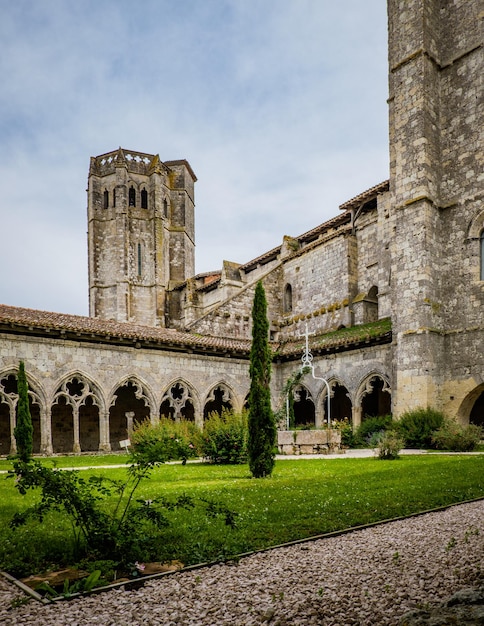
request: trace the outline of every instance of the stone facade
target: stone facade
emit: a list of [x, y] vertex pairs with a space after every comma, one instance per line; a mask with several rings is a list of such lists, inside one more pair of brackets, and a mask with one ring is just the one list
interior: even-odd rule
[[332, 419], [350, 419], [355, 426], [366, 416], [392, 412], [396, 418], [409, 408], [431, 405], [463, 423], [484, 421], [484, 252], [482, 60], [482, 9], [479, 0], [388, 0], [389, 42], [390, 179], [343, 203], [337, 216], [300, 236], [284, 236], [281, 245], [244, 264], [224, 260], [221, 271], [194, 276], [194, 174], [187, 160], [162, 162], [158, 155], [119, 149], [91, 159], [88, 184], [89, 318], [0, 306], [0, 455], [13, 450], [18, 362], [24, 360], [30, 388], [35, 450], [42, 453], [116, 449], [137, 421], [162, 417], [193, 419], [201, 425], [208, 412], [228, 407], [241, 411], [247, 399], [252, 300], [257, 281], [262, 280], [266, 292], [274, 361], [271, 393], [274, 410], [284, 406], [283, 385], [300, 367], [306, 329], [309, 333], [315, 376], [306, 375], [294, 392], [297, 423], [322, 426], [327, 418], [327, 381]]

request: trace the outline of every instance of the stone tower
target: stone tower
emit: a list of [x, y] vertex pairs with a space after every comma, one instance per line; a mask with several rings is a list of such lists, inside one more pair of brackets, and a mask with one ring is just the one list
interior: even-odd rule
[[129, 321], [152, 326], [166, 326], [166, 294], [170, 289], [194, 274], [194, 185], [196, 178], [188, 162], [183, 160], [161, 163], [159, 156], [120, 149], [91, 159], [88, 183], [88, 244], [90, 316], [121, 321]]
[[389, 32], [390, 194], [390, 246], [392, 261], [392, 314], [395, 345], [393, 411], [395, 415], [415, 406], [434, 406], [454, 415], [471, 389], [481, 390], [484, 376], [484, 332], [482, 323], [484, 306], [484, 280], [479, 258], [484, 227], [483, 192], [483, 61], [482, 20], [484, 15], [482, 0], [388, 0]]

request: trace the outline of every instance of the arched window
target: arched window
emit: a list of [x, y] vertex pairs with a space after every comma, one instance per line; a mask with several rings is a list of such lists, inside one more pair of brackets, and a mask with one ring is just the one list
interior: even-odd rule
[[484, 280], [484, 229], [481, 233], [480, 238], [480, 280]]
[[148, 209], [148, 194], [146, 190], [147, 189], [142, 189], [141, 194], [141, 208], [146, 209]]
[[105, 189], [104, 191], [103, 198], [103, 208], [106, 209], [109, 207], [109, 194], [108, 190]]
[[129, 206], [131, 207], [135, 207], [136, 205], [136, 197], [135, 190], [132, 185], [129, 190]]
[[284, 287], [283, 302], [283, 309], [284, 313], [289, 313], [291, 312], [293, 307], [292, 300], [292, 287], [290, 284], [286, 284], [285, 289]]

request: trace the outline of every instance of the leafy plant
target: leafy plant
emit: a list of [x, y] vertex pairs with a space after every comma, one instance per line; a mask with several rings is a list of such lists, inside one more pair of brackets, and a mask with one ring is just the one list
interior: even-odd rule
[[357, 446], [367, 446], [374, 447], [381, 433], [389, 429], [393, 426], [392, 415], [386, 415], [384, 416], [367, 416], [358, 427], [354, 435], [354, 444]]
[[277, 431], [274, 417], [271, 406], [270, 388], [271, 368], [271, 353], [268, 341], [269, 323], [267, 317], [267, 303], [264, 289], [261, 280], [256, 285], [252, 311], [252, 341], [250, 355], [250, 365], [249, 372], [251, 381], [249, 394], [248, 443], [249, 468], [255, 478], [270, 476], [274, 468]]
[[440, 449], [454, 451], [471, 451], [476, 449], [481, 439], [484, 438], [484, 431], [482, 427], [472, 424], [464, 426], [454, 421], [446, 420], [441, 428], [435, 431], [432, 436], [432, 443], [435, 448]]
[[[65, 513], [71, 522], [78, 557], [88, 554], [93, 558], [110, 559], [121, 564], [131, 562], [146, 560], [159, 545], [164, 529], [170, 525], [166, 513], [179, 509], [192, 509], [195, 505], [194, 498], [181, 494], [171, 499], [163, 497], [149, 499], [135, 498], [135, 494], [142, 480], [147, 479], [156, 463], [151, 461], [130, 465], [127, 469], [128, 477], [125, 481], [111, 480], [102, 476], [92, 476], [86, 480], [76, 471], [60, 470], [44, 466], [38, 461], [25, 462], [16, 460], [10, 475], [16, 477], [16, 487], [23, 496], [30, 490], [38, 488], [41, 492], [40, 502], [14, 515], [10, 525], [14, 528], [20, 527], [32, 519], [42, 521], [50, 511]], [[233, 527], [235, 523], [235, 514], [227, 508], [204, 498], [198, 498], [208, 517], [223, 516], [226, 524]], [[115, 499], [114, 507], [107, 506], [107, 501], [113, 495]]]
[[241, 464], [247, 462], [247, 443], [248, 435], [247, 414], [244, 412], [238, 414], [231, 411], [224, 410], [220, 416], [218, 413], [212, 413], [204, 425], [203, 431], [199, 437], [199, 446], [202, 456], [215, 463]]
[[341, 435], [341, 445], [350, 448], [355, 447], [355, 437], [352, 426], [350, 422], [346, 416], [343, 420], [332, 420], [331, 427], [339, 431]]
[[379, 458], [383, 460], [394, 460], [399, 458], [399, 454], [404, 445], [403, 439], [394, 431], [390, 430], [382, 431], [377, 439], [375, 449]]
[[405, 441], [406, 446], [412, 448], [430, 448], [433, 446], [432, 437], [434, 432], [443, 426], [444, 422], [444, 417], [443, 413], [430, 407], [424, 408], [421, 407], [404, 413], [396, 423], [396, 428]]
[[131, 435], [132, 457], [135, 462], [148, 463], [161, 463], [171, 460], [181, 460], [184, 464], [189, 459], [200, 455], [196, 444], [199, 437], [199, 430], [195, 423], [185, 420], [177, 422], [168, 418], [162, 418], [154, 425], [147, 419], [136, 427]]

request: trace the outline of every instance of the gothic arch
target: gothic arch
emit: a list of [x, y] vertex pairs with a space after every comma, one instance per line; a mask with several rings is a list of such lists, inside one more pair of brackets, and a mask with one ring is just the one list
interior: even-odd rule
[[465, 424], [473, 423], [484, 427], [484, 383], [482, 383], [469, 392], [462, 402], [458, 410], [457, 416], [460, 423]]
[[[330, 388], [330, 413], [331, 421], [335, 420], [342, 421], [346, 418], [351, 424], [353, 409], [353, 398], [346, 384], [338, 377], [334, 376], [327, 380]], [[326, 425], [327, 421], [327, 392], [326, 385], [323, 385], [318, 398], [318, 407], [320, 407], [320, 412], [323, 416], [322, 420]]]
[[294, 420], [295, 426], [314, 425], [316, 424], [316, 406], [311, 392], [307, 386], [303, 384], [299, 384], [293, 388], [293, 395], [294, 403], [293, 407], [294, 411]]
[[212, 386], [212, 387], [206, 396], [204, 403], [203, 413], [204, 421], [209, 417], [210, 413], [215, 412], [221, 414], [224, 409], [229, 410], [236, 410], [235, 395], [233, 390], [226, 382], [219, 382]]
[[373, 371], [365, 376], [358, 386], [355, 396], [354, 408], [358, 408], [360, 412], [360, 416], [363, 420], [366, 415], [385, 415], [391, 413], [391, 389], [388, 377], [379, 371]]
[[127, 376], [119, 381], [110, 394], [109, 398], [108, 443], [111, 450], [121, 450], [121, 442], [127, 439], [135, 424], [148, 420], [153, 422], [157, 419], [154, 396], [147, 383], [134, 376]]
[[172, 380], [163, 393], [160, 405], [160, 417], [169, 417], [177, 421], [182, 419], [193, 420], [198, 424], [200, 421], [199, 416], [201, 415], [199, 398], [194, 387], [182, 378], [178, 378]]
[[[12, 454], [16, 452], [16, 444], [14, 434], [14, 430], [16, 422], [16, 412], [18, 401], [18, 393], [17, 389], [18, 367], [11, 367], [0, 373], [0, 455]], [[45, 438], [42, 427], [44, 420], [46, 405], [46, 398], [40, 383], [26, 370], [26, 375], [28, 386], [29, 405], [33, 428], [33, 452], [38, 453], [47, 449], [45, 445]]]
[[105, 412], [105, 402], [101, 391], [91, 378], [81, 371], [72, 371], [64, 376], [56, 386], [51, 403], [51, 427], [52, 447], [55, 452], [68, 452], [95, 451], [99, 450], [101, 441], [101, 421]]

